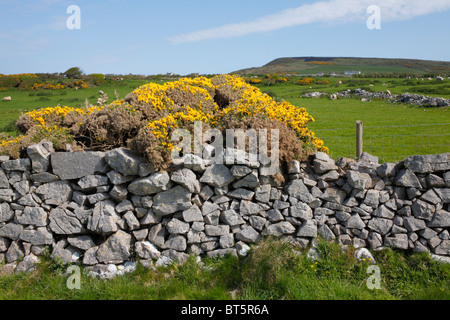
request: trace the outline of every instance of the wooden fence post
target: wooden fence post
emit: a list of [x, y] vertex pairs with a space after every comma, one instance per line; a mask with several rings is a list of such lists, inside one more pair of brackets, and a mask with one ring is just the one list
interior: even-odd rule
[[356, 156], [357, 160], [359, 160], [363, 152], [363, 122], [359, 120], [356, 123]]

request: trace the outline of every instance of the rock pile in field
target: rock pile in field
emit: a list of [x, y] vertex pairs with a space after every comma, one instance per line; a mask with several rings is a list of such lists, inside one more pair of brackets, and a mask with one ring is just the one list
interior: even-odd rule
[[13, 160], [0, 156], [0, 261], [3, 270], [27, 271], [33, 269], [40, 256], [49, 250], [51, 258], [84, 265], [86, 270], [98, 275], [114, 274], [134, 269], [136, 260], [147, 266], [186, 260], [190, 254], [201, 256], [246, 255], [251, 245], [268, 236], [280, 237], [305, 249], [319, 236], [331, 241], [360, 248], [376, 249], [384, 246], [445, 256], [450, 256], [450, 153], [436, 155], [414, 156], [397, 163], [378, 164], [378, 158], [365, 154], [359, 162], [344, 158], [335, 161], [319, 151], [309, 163], [289, 162], [282, 169], [286, 180], [260, 175], [261, 164], [248, 162], [227, 164], [212, 163], [189, 154], [189, 163], [176, 167], [170, 172], [154, 172], [152, 166], [127, 149], [116, 149], [105, 152], [55, 153], [47, 142], [28, 147], [28, 158]]
[[[388, 91], [384, 92], [372, 92], [362, 89], [357, 89], [353, 90], [348, 89], [334, 94], [338, 98], [348, 98], [354, 96], [361, 98], [364, 101], [368, 101], [371, 99], [383, 99], [388, 101], [392, 103], [405, 103], [418, 106], [427, 107], [445, 107], [450, 106], [450, 99], [447, 99], [439, 97], [433, 97], [416, 94], [412, 94], [407, 92], [402, 94], [396, 95], [392, 94]], [[319, 97], [325, 93], [317, 94], [313, 96], [309, 95], [311, 97]], [[306, 97], [308, 95], [303, 95]]]

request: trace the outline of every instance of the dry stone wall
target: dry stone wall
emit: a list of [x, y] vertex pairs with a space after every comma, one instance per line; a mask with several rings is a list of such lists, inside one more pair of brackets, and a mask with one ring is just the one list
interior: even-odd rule
[[436, 155], [414, 156], [397, 163], [379, 164], [376, 157], [364, 153], [360, 161], [344, 158], [334, 161], [322, 152], [316, 153], [308, 163], [293, 161], [282, 166], [282, 174], [274, 177], [260, 175], [260, 164], [246, 160], [242, 163], [219, 164], [190, 155], [185, 163], [168, 172], [155, 172], [153, 167], [128, 150], [118, 149], [106, 152], [93, 152], [55, 153], [50, 143], [42, 142], [27, 148], [28, 158], [14, 160], [0, 156], [0, 261], [2, 269], [19, 272], [32, 269], [39, 257], [49, 251], [51, 257], [67, 263], [80, 263], [87, 269], [98, 273], [131, 268], [137, 260], [145, 265], [164, 264], [173, 261], [183, 261], [191, 254], [209, 257], [228, 254], [245, 255], [252, 245], [266, 236], [280, 237], [305, 249], [319, 236], [331, 241], [360, 248], [376, 249], [385, 246], [450, 257], [450, 153]]

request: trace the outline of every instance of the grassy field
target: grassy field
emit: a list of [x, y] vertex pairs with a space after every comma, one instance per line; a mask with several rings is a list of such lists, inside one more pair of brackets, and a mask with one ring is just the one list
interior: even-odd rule
[[19, 274], [0, 277], [0, 300], [196, 300], [422, 300], [450, 300], [450, 265], [434, 262], [425, 254], [406, 254], [388, 249], [374, 252], [375, 263], [380, 269], [380, 289], [370, 289], [367, 284], [372, 273], [368, 272], [371, 261], [359, 261], [354, 258], [354, 249], [350, 247], [346, 252], [341, 251], [340, 245], [319, 241], [317, 248], [319, 259], [315, 260], [308, 258], [306, 250], [300, 251], [285, 243], [270, 239], [265, 239], [244, 258], [226, 257], [217, 259], [204, 259], [201, 266], [192, 257], [182, 266], [173, 265], [154, 269], [146, 269], [139, 265], [135, 272], [109, 280], [96, 279], [82, 274], [80, 289], [69, 289], [67, 285], [68, 275], [61, 274], [66, 268], [47, 262], [41, 263], [36, 271], [30, 274]]
[[[317, 91], [326, 92], [330, 94], [348, 89], [362, 88], [373, 92], [390, 90], [394, 95], [407, 92], [450, 98], [450, 81], [439, 82], [432, 80], [389, 78], [344, 78], [342, 84], [338, 84], [339, 78], [328, 78], [329, 84], [317, 84], [302, 86], [295, 84], [295, 79], [286, 83], [267, 86], [259, 85], [260, 89], [278, 100], [284, 99], [299, 107], [305, 107], [316, 121], [308, 126], [330, 147], [330, 155], [334, 158], [345, 157], [355, 157], [355, 122], [360, 119], [364, 124], [364, 150], [379, 157], [381, 162], [401, 161], [406, 157], [417, 154], [436, 154], [450, 151], [450, 108], [424, 108], [402, 104], [392, 104], [382, 100], [374, 100], [366, 102], [351, 98], [332, 101], [326, 96], [319, 98], [301, 98], [304, 93]], [[134, 89], [148, 81], [142, 80], [127, 80], [123, 81], [110, 81], [98, 87], [76, 90], [72, 89], [54, 90], [5, 90], [0, 92], [0, 97], [11, 96], [13, 101], [7, 102], [0, 101], [0, 131], [16, 135], [14, 124], [22, 112], [45, 107], [52, 107], [59, 104], [72, 107], [84, 105], [85, 101], [95, 104], [99, 96], [98, 91], [102, 90], [108, 95], [110, 103], [118, 97], [123, 98]]]
[[382, 79], [354, 79], [344, 80], [343, 85], [336, 85], [339, 79], [330, 79], [330, 85], [299, 86], [294, 84], [280, 84], [269, 86], [259, 86], [262, 91], [277, 99], [283, 99], [297, 106], [306, 108], [316, 121], [309, 126], [325, 143], [330, 149], [330, 155], [335, 159], [343, 156], [355, 158], [356, 148], [356, 121], [361, 120], [364, 124], [364, 150], [379, 157], [381, 162], [389, 162], [400, 161], [409, 156], [417, 154], [432, 154], [450, 152], [450, 108], [425, 108], [403, 104], [394, 104], [381, 100], [374, 99], [364, 102], [357, 98], [348, 98], [331, 101], [328, 95], [317, 98], [305, 98], [301, 97], [304, 93], [320, 91], [331, 94], [348, 89], [364, 88], [373, 92], [390, 90], [394, 95], [406, 92], [422, 94], [428, 91], [426, 95], [450, 98], [448, 80], [443, 84], [433, 81], [428, 81], [424, 84], [420, 81], [404, 79]]

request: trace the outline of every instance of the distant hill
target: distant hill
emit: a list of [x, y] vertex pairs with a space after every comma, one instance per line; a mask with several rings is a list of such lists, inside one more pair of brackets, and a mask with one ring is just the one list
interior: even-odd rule
[[364, 74], [373, 73], [437, 73], [450, 74], [450, 62], [446, 61], [417, 60], [411, 59], [362, 58], [347, 57], [289, 57], [285, 58], [278, 58], [261, 67], [248, 68], [232, 72], [233, 74], [246, 75], [258, 75], [274, 73], [284, 73], [291, 74], [295, 73], [302, 74], [315, 74], [320, 72], [327, 73], [333, 72], [342, 74], [346, 71], [360, 71]]

